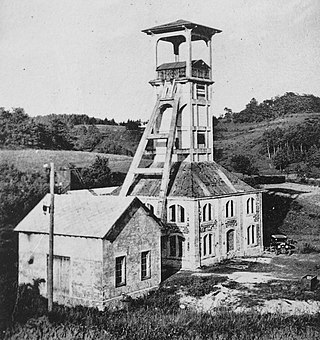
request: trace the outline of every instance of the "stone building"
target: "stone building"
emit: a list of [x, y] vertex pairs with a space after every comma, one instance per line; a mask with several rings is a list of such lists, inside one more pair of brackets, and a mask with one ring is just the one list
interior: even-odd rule
[[[142, 31], [152, 37], [156, 54], [155, 77], [150, 83], [156, 91], [156, 102], [130, 168], [123, 185], [117, 193], [122, 197], [137, 196], [167, 226], [162, 238], [162, 256], [163, 264], [186, 269], [192, 269], [218, 262], [224, 259], [236, 256], [257, 255], [263, 251], [262, 228], [262, 194], [240, 180], [234, 175], [214, 162], [213, 145], [213, 121], [211, 112], [212, 94], [212, 37], [222, 31], [185, 20], [178, 21], [150, 28]], [[153, 156], [153, 163], [147, 168], [142, 166], [142, 158]], [[166, 59], [169, 55], [173, 56], [171, 60]], [[167, 53], [160, 53], [162, 48]]]
[[[121, 198], [109, 196], [71, 195], [64, 194], [55, 196], [54, 276], [54, 301], [69, 305], [77, 305], [96, 306], [100, 308], [121, 298], [122, 294], [139, 295], [157, 286], [161, 279], [160, 226], [157, 220], [143, 204], [140, 200], [134, 197]], [[47, 201], [46, 196], [20, 223], [15, 229], [19, 234], [19, 283], [32, 283], [34, 279], [43, 279], [47, 282], [47, 270], [49, 215], [42, 210]], [[47, 289], [46, 282], [40, 286], [42, 296], [46, 296]]]

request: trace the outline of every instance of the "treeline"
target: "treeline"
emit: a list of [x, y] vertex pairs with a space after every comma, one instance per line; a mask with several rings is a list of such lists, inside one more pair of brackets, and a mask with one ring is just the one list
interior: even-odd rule
[[108, 118], [100, 119], [101, 118], [90, 117], [85, 114], [50, 114], [43, 116], [37, 116], [33, 118], [33, 121], [44, 124], [49, 124], [52, 120], [59, 119], [70, 127], [77, 125], [102, 125], [121, 126], [125, 126], [129, 130], [137, 130], [142, 125], [141, 120], [132, 120], [128, 119], [126, 122], [122, 121], [118, 123], [113, 118], [109, 120]]
[[[103, 121], [86, 115], [65, 114], [59, 115], [54, 114], [46, 116], [40, 116], [33, 118], [29, 117], [22, 108], [15, 108], [11, 110], [6, 110], [0, 107], [0, 148], [6, 148], [10, 149], [21, 148], [30, 148], [60, 150], [95, 151], [99, 152], [116, 154], [133, 155], [138, 141], [140, 139], [141, 133], [139, 129], [141, 121], [137, 121], [129, 120], [120, 124], [126, 127], [123, 133], [126, 136], [121, 136], [121, 132], [116, 136], [112, 132], [102, 133], [93, 122], [99, 124]], [[104, 125], [119, 125], [113, 120], [104, 119]], [[85, 124], [91, 122], [89, 126]]]
[[254, 98], [247, 104], [245, 109], [239, 112], [230, 113], [230, 109], [225, 113], [229, 116], [227, 117], [230, 121], [232, 119], [235, 123], [254, 122], [262, 122], [260, 121], [270, 120], [287, 115], [304, 112], [320, 112], [320, 98], [313, 95], [307, 94], [300, 95], [292, 92], [286, 92], [284, 95], [265, 100], [259, 104], [257, 100]]
[[51, 120], [55, 119], [59, 119], [63, 122], [69, 126], [80, 125], [120, 125], [113, 119], [110, 120], [106, 118], [102, 119], [93, 117], [89, 117], [88, 115], [84, 114], [48, 114], [50, 115], [42, 116], [36, 116], [34, 119], [35, 122], [39, 122], [44, 124], [48, 124]]
[[[273, 159], [274, 164], [276, 168], [283, 169], [294, 163], [304, 162], [309, 168], [316, 167], [320, 168], [320, 117], [312, 117], [297, 125], [285, 128], [278, 127], [274, 129], [270, 129], [264, 132], [262, 136], [262, 153], [266, 154], [269, 159]], [[301, 169], [301, 164], [299, 166]]]

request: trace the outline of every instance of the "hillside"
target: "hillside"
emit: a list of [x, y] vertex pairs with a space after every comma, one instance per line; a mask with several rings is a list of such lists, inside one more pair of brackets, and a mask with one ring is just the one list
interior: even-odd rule
[[254, 159], [255, 166], [256, 166], [261, 174], [269, 174], [280, 173], [274, 166], [272, 160], [268, 158], [265, 145], [263, 143], [263, 134], [267, 131], [271, 131], [279, 128], [285, 130], [292, 130], [298, 126], [305, 123], [309, 119], [318, 119], [320, 116], [318, 113], [297, 113], [268, 121], [239, 123], [229, 122], [225, 119], [220, 119], [214, 131], [214, 141], [216, 160], [224, 165], [228, 165], [229, 160], [232, 155], [238, 154], [242, 154]]
[[0, 163], [4, 163], [7, 162], [14, 165], [18, 169], [22, 171], [42, 171], [44, 164], [51, 162], [55, 163], [56, 168], [65, 167], [71, 164], [81, 168], [82, 167], [89, 166], [94, 160], [97, 155], [108, 158], [109, 160], [109, 166], [112, 172], [122, 172], [126, 174], [133, 158], [127, 156], [121, 155], [108, 154], [89, 152], [57, 150], [43, 150], [27, 149], [25, 150], [0, 150]]
[[123, 155], [125, 153], [130, 156], [133, 156], [139, 143], [142, 133], [140, 130], [128, 130], [125, 126], [115, 125], [96, 125], [96, 126], [101, 134], [101, 141], [94, 149], [94, 151], [105, 152], [103, 151], [108, 149], [109, 153], [117, 153], [117, 147]]

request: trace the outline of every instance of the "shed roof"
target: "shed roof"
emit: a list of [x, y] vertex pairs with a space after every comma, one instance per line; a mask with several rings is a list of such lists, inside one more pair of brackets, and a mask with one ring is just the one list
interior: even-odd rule
[[206, 26], [194, 23], [183, 19], [179, 19], [179, 20], [160, 25], [155, 26], [141, 31], [149, 35], [152, 34], [156, 34], [168, 32], [180, 31], [185, 29], [186, 28], [192, 29], [195, 28], [199, 28], [204, 30], [208, 32], [209, 35], [212, 35], [216, 33], [220, 33], [222, 31], [221, 30]]
[[[168, 190], [168, 197], [187, 197], [200, 198], [217, 196], [230, 195], [255, 191], [256, 190], [238, 178], [238, 177], [222, 167], [215, 162], [177, 162], [172, 164]], [[139, 176], [129, 190], [129, 194], [135, 196], [158, 196], [160, 191], [161, 178], [154, 176], [145, 177]], [[117, 195], [118, 189], [113, 193]]]
[[[55, 195], [54, 233], [54, 234], [59, 235], [84, 237], [99, 238], [104, 238], [120, 218], [124, 214], [136, 203], [142, 204], [141, 201], [134, 197], [130, 197], [100, 196], [74, 195]], [[50, 215], [43, 212], [43, 205], [49, 205], [50, 201], [50, 196], [48, 193], [39, 203], [18, 225], [14, 230], [18, 232], [28, 232], [49, 234], [49, 225]]]

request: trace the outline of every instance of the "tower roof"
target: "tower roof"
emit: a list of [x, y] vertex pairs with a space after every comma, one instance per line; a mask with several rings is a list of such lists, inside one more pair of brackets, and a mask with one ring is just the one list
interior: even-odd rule
[[[168, 188], [168, 197], [188, 197], [199, 198], [238, 194], [255, 191], [255, 189], [243, 182], [238, 177], [214, 162], [195, 162], [191, 163], [187, 162], [177, 162], [172, 164], [171, 171], [170, 180]], [[129, 195], [140, 196], [150, 196], [155, 197], [159, 196], [161, 182], [161, 178], [149, 176], [150, 177], [138, 177], [128, 192]]]
[[198, 24], [182, 19], [176, 21], [156, 26], [143, 30], [141, 31], [149, 35], [154, 34], [158, 34], [170, 32], [180, 31], [186, 29], [184, 28], [194, 29], [196, 28], [206, 33], [206, 35], [211, 37], [214, 34], [222, 32], [221, 30]]

